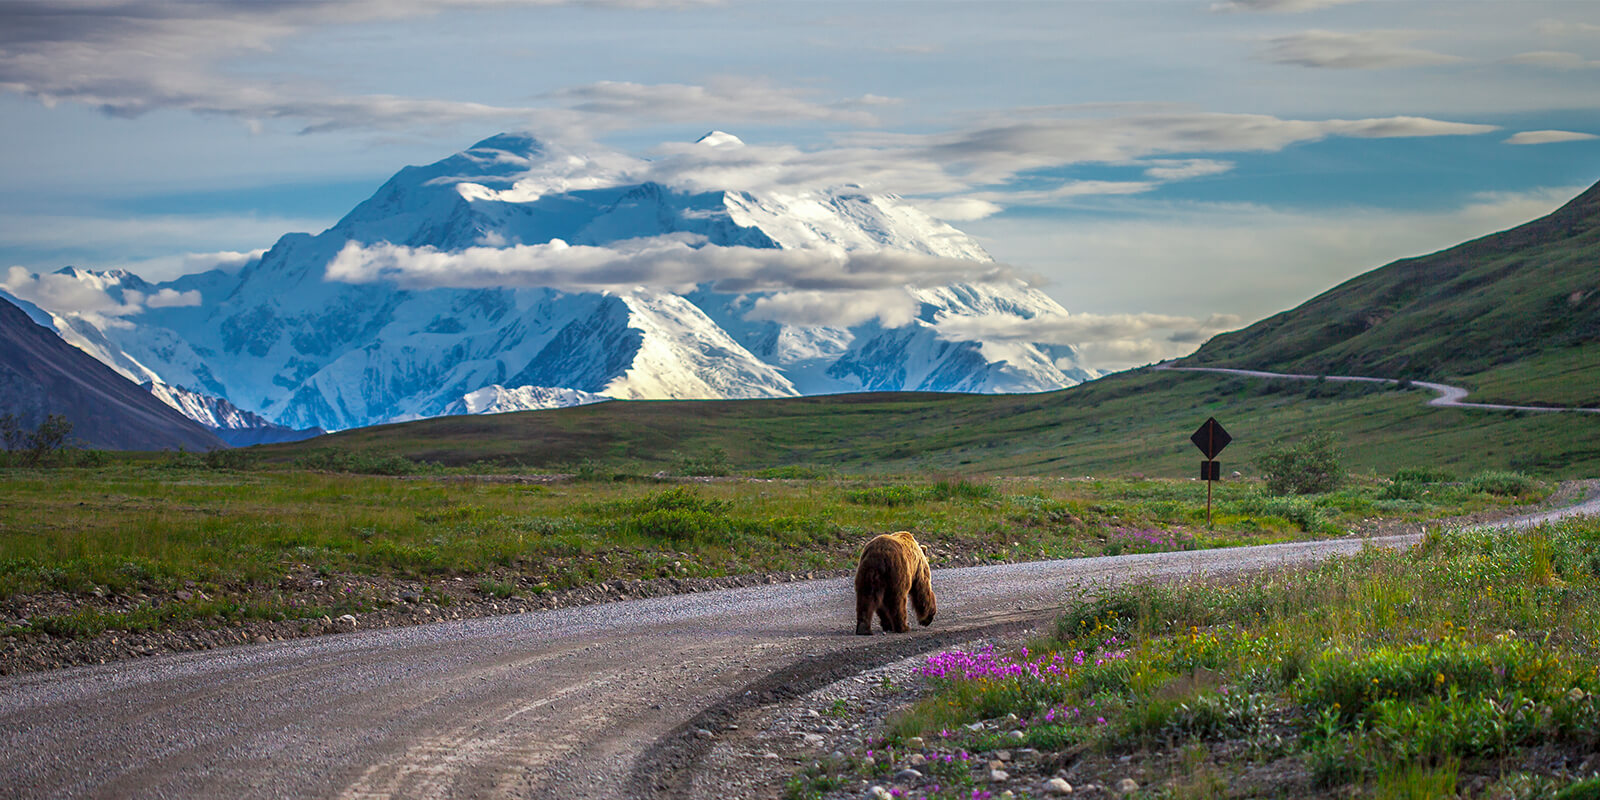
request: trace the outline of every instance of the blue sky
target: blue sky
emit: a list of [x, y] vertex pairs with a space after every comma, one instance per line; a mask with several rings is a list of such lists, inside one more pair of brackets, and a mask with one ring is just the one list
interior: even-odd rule
[[[1361, 271], [1536, 218], [1600, 178], [1600, 5], [1592, 2], [1344, 0], [945, 1], [441, 0], [184, 3], [149, 0], [0, 0], [0, 266], [43, 272], [63, 266], [126, 267], [158, 279], [268, 246], [283, 232], [324, 229], [403, 165], [432, 162], [500, 130], [526, 130], [553, 141], [596, 144], [646, 158], [715, 128], [738, 133], [767, 172], [806, 172], [809, 181], [853, 181], [902, 195], [967, 231], [1077, 314], [1231, 314], [1246, 322], [1293, 305]], [[1165, 354], [1124, 341], [1125, 361]]]

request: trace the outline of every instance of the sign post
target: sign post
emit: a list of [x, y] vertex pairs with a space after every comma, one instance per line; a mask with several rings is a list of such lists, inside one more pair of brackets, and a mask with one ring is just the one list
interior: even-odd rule
[[1200, 450], [1205, 457], [1201, 464], [1201, 479], [1207, 482], [1207, 528], [1212, 529], [1212, 483], [1220, 479], [1220, 462], [1214, 460], [1231, 441], [1231, 437], [1214, 418], [1209, 418], [1194, 433], [1190, 439]]

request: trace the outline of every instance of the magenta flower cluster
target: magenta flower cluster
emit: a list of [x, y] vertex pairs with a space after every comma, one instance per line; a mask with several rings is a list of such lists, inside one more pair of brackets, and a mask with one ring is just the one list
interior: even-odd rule
[[1129, 546], [1165, 549], [1176, 549], [1184, 546], [1177, 534], [1165, 530], [1154, 528], [1139, 529], [1118, 527], [1111, 529], [1109, 539], [1120, 540]]
[[[1045, 723], [1077, 721], [1084, 718], [1086, 708], [1091, 714], [1096, 704], [1094, 700], [1090, 700], [1085, 708], [1080, 708], [1076, 706], [1060, 705], [1050, 708], [1040, 719]], [[1103, 716], [1095, 716], [1094, 720], [1096, 725], [1105, 725], [1106, 721]]]
[[[1064, 653], [1052, 653], [1032, 658], [1026, 647], [1021, 649], [1018, 657], [997, 653], [992, 645], [976, 651], [950, 650], [932, 655], [918, 672], [925, 677], [968, 680], [989, 679], [1025, 679], [1047, 682], [1066, 676], [1073, 667], [1082, 666], [1091, 659], [1096, 666], [1127, 657], [1126, 650], [1103, 651], [1092, 655], [1080, 650], [1069, 656]], [[1114, 646], [1120, 641], [1114, 638], [1106, 641], [1107, 646]]]

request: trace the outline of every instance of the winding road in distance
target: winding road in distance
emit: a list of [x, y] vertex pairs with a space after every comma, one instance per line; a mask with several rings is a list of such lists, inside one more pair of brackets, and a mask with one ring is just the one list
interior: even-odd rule
[[[1600, 413], [1600, 408], [1525, 406], [1464, 402], [1470, 391], [1465, 388], [1423, 381], [1411, 381], [1412, 385], [1428, 389], [1438, 395], [1427, 402], [1428, 406], [1512, 411], [1545, 412]], [[1248, 377], [1308, 380], [1324, 379], [1331, 382], [1359, 382], [1397, 385], [1401, 381], [1386, 378], [1282, 373], [1230, 368], [1204, 367], [1178, 367], [1162, 363], [1155, 365], [1155, 369], [1168, 371], [1201, 372], [1236, 375]]]
[[[697, 760], [711, 748], [696, 729], [724, 730], [742, 712], [787, 699], [881, 664], [976, 638], [1023, 630], [1051, 619], [1063, 601], [1081, 597], [1089, 587], [1144, 577], [1225, 573], [1295, 564], [1359, 550], [1362, 539], [1340, 540], [937, 570], [939, 614], [932, 627], [903, 635], [853, 636], [853, 592], [849, 579], [817, 580], [321, 637], [0, 678], [0, 785], [6, 798], [682, 798], [690, 796]], [[1568, 513], [1600, 513], [1600, 484], [1590, 483], [1587, 500], [1575, 507], [1500, 523], [1526, 525]], [[1372, 540], [1383, 546], [1408, 546], [1415, 535]]]

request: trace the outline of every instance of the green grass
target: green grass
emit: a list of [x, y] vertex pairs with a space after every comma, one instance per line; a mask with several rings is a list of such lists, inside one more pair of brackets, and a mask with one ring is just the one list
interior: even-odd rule
[[1218, 747], [1236, 755], [1205, 768], [1234, 775], [1287, 757], [1298, 760], [1311, 787], [1339, 796], [1450, 797], [1471, 773], [1499, 783], [1500, 796], [1589, 796], [1597, 784], [1538, 766], [1552, 750], [1581, 758], [1600, 746], [1600, 520], [1590, 517], [1521, 532], [1457, 531], [1431, 534], [1420, 546], [1404, 552], [1375, 549], [1317, 566], [1232, 582], [1144, 583], [1119, 587], [1065, 611], [1052, 634], [1015, 651], [941, 652], [929, 660], [930, 695], [889, 723], [889, 744], [917, 735], [938, 740], [943, 749], [1000, 747], [989, 732], [970, 733], [963, 725], [1015, 714], [1023, 719], [1024, 738], [1010, 745], [1059, 750], [1076, 745], [1107, 754], [1167, 752], [1186, 747]]
[[[209, 620], [218, 625], [255, 613], [318, 616], [331, 610], [279, 586], [287, 573], [418, 581], [461, 577], [485, 597], [501, 598], [619, 579], [675, 578], [850, 569], [861, 544], [877, 533], [905, 529], [964, 564], [1276, 542], [1337, 533], [1370, 518], [1416, 519], [1499, 507], [1541, 497], [1548, 487], [1527, 480], [1523, 496], [1493, 494], [1469, 483], [1436, 484], [1410, 501], [1387, 500], [1387, 480], [1360, 480], [1338, 493], [1308, 498], [1270, 498], [1251, 482], [1222, 483], [1215, 493], [1215, 530], [1205, 529], [1204, 487], [1191, 481], [908, 478], [731, 481], [688, 485], [638, 481], [575, 481], [548, 485], [463, 481], [447, 476], [402, 477], [305, 471], [212, 469], [171, 460], [96, 469], [0, 470], [0, 604], [51, 591], [83, 598], [157, 596], [161, 606], [117, 610], [113, 618], [58, 622], [78, 633]], [[174, 598], [188, 586], [191, 599]]]
[[[631, 401], [557, 410], [475, 417], [453, 417], [355, 430], [296, 444], [249, 449], [252, 460], [289, 465], [313, 452], [333, 450], [468, 468], [580, 473], [593, 480], [640, 479], [659, 472], [682, 475], [684, 466], [711, 464], [716, 470], [777, 478], [854, 473], [977, 475], [984, 474], [1187, 478], [1197, 473], [1199, 457], [1187, 436], [1210, 415], [1219, 418], [1235, 439], [1220, 458], [1225, 473], [1259, 474], [1258, 462], [1272, 443], [1326, 431], [1334, 436], [1348, 470], [1388, 475], [1403, 467], [1430, 467], [1465, 475], [1491, 469], [1515, 470], [1550, 479], [1600, 475], [1600, 416], [1426, 408], [1429, 392], [1344, 383], [1260, 379], [1142, 370], [1113, 376], [1059, 392], [1028, 395], [873, 394], [748, 401]], [[711, 453], [697, 461], [682, 453]]]
[[1471, 390], [1470, 401], [1514, 405], [1541, 404], [1595, 408], [1600, 407], [1600, 381], [1596, 374], [1596, 365], [1600, 363], [1600, 342], [1592, 341], [1535, 354], [1531, 357], [1476, 373], [1453, 378], [1454, 382]]

